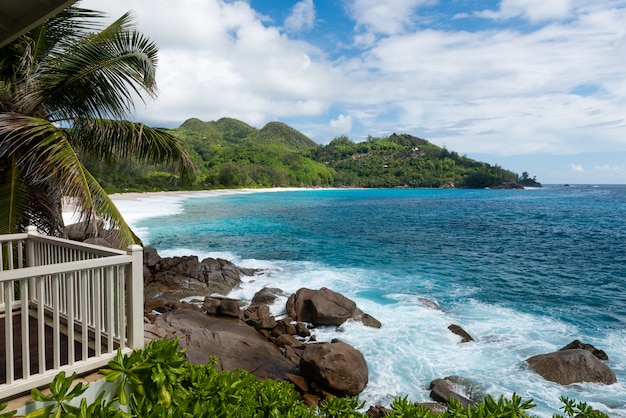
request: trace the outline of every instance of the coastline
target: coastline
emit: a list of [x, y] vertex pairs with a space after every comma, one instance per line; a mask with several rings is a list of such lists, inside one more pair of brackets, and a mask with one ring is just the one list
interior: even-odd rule
[[[179, 203], [183, 200], [191, 198], [204, 198], [224, 196], [238, 194], [265, 193], [294, 191], [319, 190], [324, 188], [300, 188], [277, 187], [273, 188], [253, 188], [176, 191], [137, 192], [119, 193], [108, 194], [111, 199], [124, 218], [129, 224], [141, 218], [147, 218], [160, 215], [176, 213], [180, 211]], [[62, 206], [62, 212], [65, 225], [69, 225], [78, 221], [77, 214], [78, 207], [73, 203], [71, 198], [64, 198]], [[161, 199], [162, 201], [157, 207], [136, 205], [136, 203], [149, 202], [155, 199]]]
[[[597, 391], [578, 387], [574, 390], [537, 382], [534, 375], [519, 374], [517, 360], [556, 349], [567, 342], [554, 335], [569, 335], [589, 341], [606, 350], [614, 362], [620, 365], [619, 333], [591, 333], [577, 323], [563, 323], [545, 315], [530, 315], [496, 304], [473, 302], [475, 291], [465, 283], [451, 296], [445, 298], [434, 281], [439, 275], [446, 276], [444, 289], [448, 291], [450, 277], [467, 275], [467, 271], [442, 270], [448, 261], [438, 263], [428, 271], [416, 262], [406, 276], [415, 277], [415, 283], [390, 272], [391, 262], [380, 268], [334, 267], [333, 263], [313, 263], [279, 259], [229, 258], [220, 248], [211, 255], [213, 240], [196, 239], [198, 230], [189, 229], [175, 238], [181, 245], [161, 256], [199, 255], [200, 259], [217, 254], [247, 268], [266, 267], [270, 273], [247, 283], [230, 297], [249, 301], [260, 287], [277, 287], [291, 294], [301, 287], [328, 287], [353, 299], [385, 324], [386, 341], [382, 347], [378, 333], [354, 324], [345, 325], [341, 338], [363, 352], [372, 365], [371, 385], [364, 390], [363, 398], [371, 402], [385, 402], [389, 393], [408, 394], [413, 401], [427, 401], [427, 394], [422, 388], [430, 379], [450, 374], [464, 374], [474, 378], [483, 385], [501, 390], [529, 393], [539, 402], [538, 415], [548, 417], [541, 408], [546, 408], [550, 412], [557, 407], [554, 403], [561, 394], [587, 401], [617, 398], [623, 383]], [[160, 219], [137, 224], [140, 218], [175, 214], [177, 208], [183, 210], [193, 197], [204, 198], [210, 196], [220, 197], [229, 194], [247, 200], [244, 194], [271, 191], [310, 190], [277, 188], [273, 189], [233, 189], [165, 192], [125, 193], [113, 197], [125, 218], [136, 214], [136, 219], [127, 219], [134, 223], [140, 234], [146, 232], [152, 223], [161, 224]], [[448, 335], [447, 326], [452, 322], [462, 324], [478, 340], [470, 345], [457, 345], [452, 334]], [[445, 312], [419, 304], [419, 297], [431, 298], [447, 308]], [[318, 330], [318, 340], [328, 341], [338, 337], [334, 329]], [[193, 249], [185, 244], [187, 240], [208, 243]], [[507, 378], [499, 379], [500, 374], [506, 375], [515, 374], [517, 382], [513, 384]], [[420, 222], [414, 222], [416, 232], [424, 228]], [[268, 195], [257, 195], [261, 200], [274, 199]], [[351, 249], [347, 244], [336, 253]], [[278, 198], [290, 201], [286, 193]], [[381, 289], [380, 301], [374, 289]], [[412, 283], [409, 293], [404, 283]], [[406, 363], [412, 366], [410, 372], [405, 370]], [[330, 248], [327, 241], [321, 248]], [[417, 341], [414, 335], [425, 336]], [[610, 402], [610, 408], [619, 408]], [[233, 251], [238, 257], [241, 252]]]
[[113, 201], [134, 200], [138, 200], [146, 198], [159, 197], [210, 197], [237, 194], [262, 193], [288, 191], [317, 190], [319, 189], [305, 188], [286, 188], [277, 187], [273, 188], [253, 188], [231, 189], [196, 190], [190, 191], [168, 191], [146, 192], [138, 192], [118, 193], [110, 194], [109, 196]]

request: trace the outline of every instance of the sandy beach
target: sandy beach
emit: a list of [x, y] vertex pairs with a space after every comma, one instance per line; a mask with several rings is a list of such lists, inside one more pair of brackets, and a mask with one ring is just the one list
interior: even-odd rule
[[187, 191], [169, 191], [147, 192], [135, 192], [110, 194], [109, 196], [113, 201], [136, 200], [154, 197], [208, 197], [235, 194], [275, 192], [288, 191], [311, 190], [307, 188], [244, 188], [242, 189], [219, 189], [209, 190]]
[[[181, 201], [190, 198], [203, 198], [216, 197], [237, 194], [264, 193], [309, 190], [320, 190], [311, 188], [244, 188], [242, 189], [224, 189], [189, 191], [170, 191], [115, 193], [109, 195], [124, 218], [131, 225], [139, 219], [148, 217], [172, 214], [182, 211]], [[77, 222], [78, 218], [75, 205], [71, 198], [65, 198], [63, 204], [63, 216], [65, 224], [67, 225]]]

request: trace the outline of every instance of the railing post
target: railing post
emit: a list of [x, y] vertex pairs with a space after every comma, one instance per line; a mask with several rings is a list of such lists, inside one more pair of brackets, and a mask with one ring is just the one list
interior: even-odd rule
[[[31, 225], [26, 227], [25, 232], [29, 235], [25, 241], [25, 252], [26, 264], [28, 267], [32, 267], [36, 266], [35, 242], [29, 237], [38, 234], [36, 227]], [[28, 293], [29, 297], [29, 302], [36, 300], [35, 277], [28, 279], [29, 285], [29, 289]]]
[[38, 234], [36, 226], [27, 226], [25, 231], [28, 235], [28, 238], [26, 240], [26, 255], [27, 264], [30, 268], [36, 265], [35, 257], [34, 241], [30, 239], [30, 236]]
[[126, 286], [128, 331], [127, 329], [128, 346], [133, 349], [144, 347], [144, 325], [143, 321], [144, 313], [143, 276], [143, 248], [138, 245], [132, 245], [127, 248], [127, 253], [132, 256], [132, 263], [127, 269]]

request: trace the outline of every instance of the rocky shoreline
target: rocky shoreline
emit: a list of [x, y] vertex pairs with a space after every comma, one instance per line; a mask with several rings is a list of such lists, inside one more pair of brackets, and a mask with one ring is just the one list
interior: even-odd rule
[[[327, 342], [317, 342], [310, 330], [323, 326], [334, 326], [338, 329], [347, 321], [360, 321], [366, 326], [384, 329], [384, 324], [358, 308], [355, 302], [327, 288], [315, 289], [302, 288], [288, 296], [279, 288], [262, 288], [249, 303], [223, 296], [240, 286], [242, 277], [263, 274], [262, 270], [241, 268], [227, 260], [210, 258], [199, 260], [197, 256], [161, 257], [154, 248], [144, 246], [144, 277], [145, 341], [157, 338], [179, 338], [187, 360], [198, 365], [214, 361], [217, 368], [223, 370], [245, 370], [262, 379], [288, 380], [293, 383], [307, 404], [316, 405], [329, 396], [355, 396], [363, 391], [369, 380], [366, 358], [359, 351], [338, 339]], [[616, 375], [606, 364], [609, 360], [605, 352], [589, 344], [576, 340], [557, 351], [527, 358], [522, 365], [547, 380], [563, 385], [581, 382], [591, 382], [608, 385], [616, 383]], [[481, 402], [484, 392], [467, 377], [447, 376], [432, 381], [428, 386], [433, 402], [421, 404], [433, 411], [444, 411], [449, 400], [453, 398], [465, 405]], [[67, 237], [106, 246], [107, 231], [103, 230], [97, 242], [84, 236], [84, 226], [77, 224], [66, 227]], [[449, 331], [459, 336], [459, 344], [472, 343], [475, 339], [457, 324], [449, 324]], [[270, 315], [270, 307], [278, 297], [288, 297], [283, 316]], [[383, 406], [370, 406], [368, 416], [383, 417], [390, 410]], [[420, 298], [420, 303], [429, 308], [440, 310], [440, 306], [434, 301]]]
[[[359, 351], [338, 339], [328, 342], [317, 342], [310, 330], [320, 326], [340, 326], [346, 321], [361, 321], [364, 325], [376, 328], [385, 327], [380, 322], [357, 307], [356, 303], [342, 295], [326, 288], [310, 289], [303, 288], [288, 297], [284, 316], [277, 317], [270, 314], [270, 307], [278, 296], [287, 296], [280, 289], [265, 288], [258, 292], [249, 304], [217, 295], [224, 295], [240, 285], [242, 276], [255, 276], [263, 271], [240, 268], [226, 260], [208, 258], [201, 261], [195, 256], [161, 258], [153, 248], [145, 247], [144, 252], [144, 267], [145, 333], [146, 339], [169, 337], [180, 338], [181, 347], [185, 348], [187, 361], [204, 364], [214, 358], [219, 369], [225, 370], [244, 369], [262, 379], [290, 380], [301, 394], [304, 401], [313, 406], [329, 396], [356, 396], [364, 389], [368, 381], [367, 361]], [[590, 345], [576, 340], [556, 352], [538, 355], [525, 360], [524, 365], [547, 380], [566, 385], [577, 382], [616, 383], [615, 373], [604, 363], [609, 359], [604, 352]], [[428, 385], [433, 402], [422, 404], [434, 411], [445, 411], [445, 403], [454, 398], [466, 406], [481, 401], [483, 392], [466, 377], [448, 376], [433, 381]], [[452, 324], [447, 328], [460, 337], [459, 343], [471, 343], [475, 339], [458, 325]], [[368, 412], [371, 417], [381, 417], [389, 411], [385, 406], [372, 406]], [[425, 306], [440, 309], [433, 301], [424, 301]]]

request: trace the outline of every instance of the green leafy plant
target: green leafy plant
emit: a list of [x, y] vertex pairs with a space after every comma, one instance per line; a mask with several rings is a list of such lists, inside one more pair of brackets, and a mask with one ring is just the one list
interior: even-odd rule
[[[13, 416], [18, 412], [14, 410], [11, 411], [5, 412], [0, 413], [0, 418], [8, 418]], [[7, 408], [8, 404], [8, 402], [4, 402], [6, 403], [0, 403], [0, 411], [2, 411]]]
[[424, 406], [413, 402], [408, 400], [407, 396], [403, 397], [396, 397], [391, 404], [392, 413], [387, 414], [387, 417], [392, 418], [429, 418], [437, 416]]
[[[608, 415], [600, 411], [594, 409], [589, 405], [585, 402], [577, 402], [566, 397], [561, 397], [561, 402], [564, 404], [562, 408], [567, 415], [567, 417], [586, 418], [608, 418]], [[554, 418], [564, 418], [564, 416], [557, 414], [553, 415]]]
[[527, 413], [528, 410], [536, 406], [532, 400], [523, 401], [522, 398], [514, 393], [511, 399], [504, 398], [504, 396], [500, 396], [497, 400], [490, 396], [484, 397], [481, 402], [473, 405], [465, 406], [455, 399], [451, 399], [448, 405], [448, 410], [444, 417], [466, 418], [477, 417], [499, 417], [522, 418], [531, 417]]
[[147, 397], [166, 408], [172, 405], [172, 392], [175, 386], [179, 385], [185, 374], [187, 363], [183, 356], [184, 352], [180, 350], [178, 340], [164, 339], [151, 341], [144, 350], [135, 350], [128, 356], [123, 356], [119, 350], [115, 359], [109, 362], [109, 368], [101, 370], [107, 381], [119, 383], [118, 395], [120, 404], [128, 405], [128, 393], [132, 393], [136, 396]]
[[[362, 411], [365, 404], [356, 397], [331, 397], [325, 400], [317, 407], [310, 407], [304, 404], [294, 386], [287, 381], [259, 380], [253, 375], [243, 370], [223, 371], [215, 369], [216, 359], [212, 358], [207, 364], [196, 365], [186, 361], [177, 339], [164, 339], [151, 341], [145, 348], [123, 355], [120, 351], [101, 373], [114, 385], [106, 400], [104, 391], [90, 404], [82, 397], [88, 386], [81, 383], [74, 384], [76, 374], [67, 377], [63, 371], [57, 375], [50, 386], [51, 395], [45, 395], [36, 388], [31, 393], [33, 399], [43, 403], [42, 407], [28, 414], [26, 418], [70, 417], [85, 418], [177, 417], [190, 418], [204, 417], [253, 418], [358, 418], [366, 416]], [[448, 403], [446, 411], [438, 415], [421, 405], [410, 401], [406, 396], [394, 398], [386, 418], [521, 418], [532, 417], [527, 412], [535, 406], [532, 400], [524, 400], [514, 393], [511, 398], [486, 396], [480, 403], [465, 406], [453, 399]], [[606, 414], [595, 410], [584, 402], [578, 402], [562, 397], [564, 416], [556, 414], [554, 418], [576, 417], [585, 418], [608, 418]], [[0, 418], [14, 416], [16, 411], [1, 413]]]
[[39, 389], [35, 388], [31, 390], [31, 396], [36, 401], [45, 403], [45, 406], [26, 415], [27, 418], [46, 417], [55, 417], [78, 416], [77, 413], [78, 408], [70, 405], [72, 400], [80, 396], [87, 390], [88, 386], [80, 382], [72, 386], [77, 373], [75, 373], [66, 378], [65, 372], [60, 372], [53, 380], [50, 386], [51, 395], [45, 395]]
[[359, 402], [358, 397], [349, 397], [345, 398], [337, 397], [330, 397], [322, 402], [319, 408], [322, 417], [329, 418], [354, 418], [365, 417], [358, 410], [363, 408], [365, 402]]

